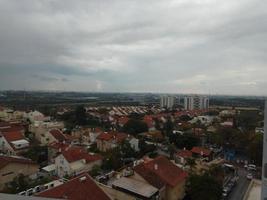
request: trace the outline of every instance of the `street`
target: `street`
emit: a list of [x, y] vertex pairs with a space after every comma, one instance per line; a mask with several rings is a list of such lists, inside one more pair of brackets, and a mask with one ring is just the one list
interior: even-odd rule
[[250, 182], [251, 181], [247, 179], [246, 176], [248, 172], [244, 169], [239, 169], [238, 173], [239, 175], [239, 179], [237, 183], [237, 184], [233, 190], [230, 194], [228, 198], [230, 200], [242, 200], [244, 195], [245, 195], [245, 191], [246, 192]]

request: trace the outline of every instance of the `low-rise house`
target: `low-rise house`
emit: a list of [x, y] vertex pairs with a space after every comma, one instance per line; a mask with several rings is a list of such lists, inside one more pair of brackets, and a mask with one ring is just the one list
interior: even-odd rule
[[153, 118], [153, 116], [147, 115], [145, 116], [144, 116], [143, 120], [147, 125], [149, 131], [155, 131], [156, 130], [155, 126], [155, 122]]
[[185, 182], [188, 175], [185, 171], [178, 167], [170, 161], [164, 156], [159, 156], [156, 158], [142, 163], [134, 167], [134, 178], [138, 180], [142, 180], [150, 184], [159, 190], [159, 198], [166, 200], [179, 200], [184, 198], [185, 192]]
[[27, 151], [30, 145], [29, 141], [27, 140], [23, 134], [19, 131], [12, 131], [4, 132], [0, 131], [0, 151], [8, 155], [16, 155], [25, 151]]
[[70, 147], [61, 152], [55, 159], [56, 172], [59, 177], [69, 176], [73, 176], [85, 172], [91, 171], [94, 165], [95, 166], [96, 165], [101, 166], [103, 157], [97, 154], [89, 153], [88, 153], [83, 149], [79, 147]]
[[187, 150], [182, 150], [178, 152], [174, 155], [175, 162], [178, 164], [185, 165], [186, 165], [187, 159], [192, 157], [192, 155], [193, 155], [191, 151]]
[[80, 142], [81, 143], [86, 145], [91, 144], [96, 142], [96, 138], [102, 133], [103, 133], [102, 129], [98, 128], [77, 128], [72, 131], [71, 135], [77, 138], [79, 138]]
[[[45, 141], [44, 136], [47, 132], [53, 129], [57, 129], [62, 130], [64, 127], [64, 123], [62, 122], [46, 122], [38, 121], [31, 124], [30, 123], [29, 130], [30, 132], [34, 133], [35, 139], [42, 143], [41, 141], [43, 141], [47, 144], [47, 141]], [[51, 140], [50, 142], [52, 142]]]
[[[40, 140], [41, 144], [46, 145], [50, 143], [56, 142], [59, 143], [67, 142], [68, 143], [75, 143], [75, 138], [70, 135], [64, 134], [61, 130], [57, 129], [52, 129], [42, 134]], [[76, 143], [78, 142], [79, 144], [79, 141], [76, 141]]]
[[48, 145], [48, 161], [49, 163], [53, 163], [55, 162], [55, 158], [60, 154], [63, 152], [61, 151], [66, 151], [64, 150], [70, 147], [70, 144], [68, 144], [65, 142], [60, 143], [58, 142], [53, 142], [49, 144]]
[[28, 159], [27, 159], [20, 157], [4, 156], [0, 156], [0, 190], [2, 190], [5, 186], [6, 184], [11, 182], [16, 177], [21, 174], [25, 176], [34, 178], [39, 170], [39, 165]]
[[4, 121], [20, 120], [23, 120], [23, 118], [25, 114], [25, 112], [21, 111], [15, 111], [11, 109], [6, 108], [2, 108], [1, 110], [0, 108], [0, 119]]
[[63, 184], [53, 188], [40, 193], [35, 196], [50, 198], [55, 198], [73, 200], [111, 200], [111, 199], [94, 181], [88, 174], [83, 174]]
[[26, 115], [24, 117], [27, 119], [32, 123], [36, 122], [37, 121], [42, 121], [49, 120], [49, 117], [45, 117], [41, 112], [34, 110], [36, 111], [32, 111], [24, 114]]
[[117, 122], [120, 127], [123, 127], [129, 120], [129, 118], [127, 117], [120, 117]]
[[8, 122], [0, 122], [0, 131], [3, 132], [9, 132], [16, 131], [21, 132], [24, 136], [25, 132], [25, 127], [23, 126], [27, 126], [26, 125], [20, 122], [14, 121], [10, 121]]
[[105, 152], [112, 149], [116, 147], [120, 144], [125, 140], [126, 140], [128, 136], [124, 133], [114, 132], [104, 132], [99, 135], [96, 140], [97, 146], [97, 147], [100, 151]]
[[212, 158], [213, 154], [211, 150], [201, 147], [193, 147], [191, 150], [191, 151], [193, 155], [193, 157], [198, 158], [207, 158], [209, 162], [211, 159], [212, 161]]

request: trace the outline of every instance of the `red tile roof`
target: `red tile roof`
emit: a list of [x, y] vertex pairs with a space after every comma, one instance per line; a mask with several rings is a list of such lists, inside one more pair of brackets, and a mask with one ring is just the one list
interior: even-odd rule
[[201, 155], [208, 156], [211, 154], [211, 150], [201, 147], [193, 147], [191, 150], [191, 152], [197, 154]]
[[25, 138], [21, 132], [17, 131], [12, 131], [14, 132], [2, 132], [1, 135], [9, 142], [16, 141], [18, 140], [25, 139]]
[[110, 200], [109, 196], [94, 182], [88, 174], [83, 174], [61, 185], [48, 190], [40, 193], [37, 196], [49, 198], [58, 198], [72, 200]]
[[50, 135], [51, 133], [53, 137], [60, 142], [65, 141], [63, 140], [67, 140], [66, 139], [65, 135], [59, 130], [57, 129], [53, 129], [49, 131], [50, 133]]
[[146, 115], [143, 120], [147, 125], [149, 129], [150, 128], [154, 127], [154, 120], [152, 116]]
[[59, 150], [60, 148], [62, 151], [69, 147], [69, 144], [57, 142], [53, 142], [49, 144], [48, 143], [48, 147]]
[[12, 157], [4, 156], [0, 156], [0, 169], [11, 163], [17, 163], [28, 164], [37, 165], [36, 163], [29, 159], [18, 157]]
[[192, 157], [192, 152], [188, 150], [181, 150], [183, 151], [179, 151], [176, 155], [180, 157], [187, 158]]
[[3, 132], [15, 131], [19, 131], [23, 132], [25, 130], [22, 124], [20, 123], [3, 122], [0, 122], [0, 130]]
[[129, 120], [129, 118], [127, 117], [122, 117], [118, 119], [119, 124], [121, 125], [125, 125]]
[[182, 181], [184, 181], [187, 176], [187, 172], [184, 171], [175, 165], [166, 158], [166, 157], [162, 156], [158, 156], [157, 158], [146, 163], [143, 163], [135, 167], [134, 170], [153, 186], [158, 188], [159, 189], [163, 187], [164, 185], [168, 185], [172, 187], [176, 186], [176, 185]]
[[127, 134], [123, 133], [114, 132], [110, 132], [108, 133], [101, 133], [97, 138], [97, 139], [102, 140], [108, 141], [113, 140], [114, 140], [118, 143], [120, 143], [124, 141], [128, 136]]
[[103, 159], [102, 156], [101, 156], [97, 154], [92, 154], [88, 153], [83, 149], [79, 147], [68, 147], [70, 148], [65, 149], [62, 153], [66, 160], [71, 163], [79, 160], [85, 159], [87, 163], [93, 162], [98, 160], [102, 160]]

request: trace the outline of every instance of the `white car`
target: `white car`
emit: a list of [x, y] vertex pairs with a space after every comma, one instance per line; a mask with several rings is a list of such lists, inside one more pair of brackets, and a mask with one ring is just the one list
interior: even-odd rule
[[252, 178], [253, 180], [253, 176], [250, 172], [248, 175], [247, 173], [247, 179], [251, 180]]
[[256, 165], [252, 164], [249, 164], [247, 167], [248, 170], [251, 170], [256, 171]]

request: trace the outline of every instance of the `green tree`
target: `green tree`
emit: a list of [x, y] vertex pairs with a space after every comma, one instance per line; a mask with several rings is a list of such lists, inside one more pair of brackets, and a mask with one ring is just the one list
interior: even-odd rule
[[169, 116], [165, 124], [164, 125], [164, 131], [168, 137], [170, 134], [172, 134], [172, 132], [174, 128], [174, 124]]
[[99, 165], [94, 165], [92, 168], [91, 172], [90, 170], [90, 175], [94, 177], [98, 176], [99, 174], [100, 176], [101, 168]]
[[197, 146], [198, 146], [199, 142], [200, 142], [199, 138], [196, 137], [191, 134], [186, 133], [182, 135], [178, 134], [171, 134], [169, 137], [169, 139], [170, 143], [174, 143], [175, 144], [177, 148], [181, 149], [185, 148], [188, 149], [192, 149], [192, 147]]
[[194, 158], [190, 158], [190, 157], [186, 159], [186, 163], [189, 167], [190, 168], [190, 172], [192, 173], [196, 166], [196, 162]]
[[256, 162], [254, 163], [261, 166], [262, 164], [262, 159], [263, 143], [263, 135], [261, 134], [256, 134], [255, 136], [249, 144], [248, 147], [248, 153], [250, 160]]
[[40, 146], [36, 145], [31, 147], [27, 151], [22, 154], [23, 156], [32, 160], [40, 164], [44, 163], [42, 162], [47, 162], [48, 158], [48, 151], [47, 146]]
[[123, 131], [130, 134], [135, 136], [139, 133], [147, 132], [148, 131], [148, 127], [146, 123], [140, 120], [132, 119], [131, 119], [124, 125], [123, 130]]
[[78, 106], [75, 111], [75, 116], [77, 125], [86, 125], [87, 120], [86, 111], [84, 107], [82, 106]]
[[132, 147], [128, 141], [124, 141], [120, 146], [120, 150], [123, 158], [131, 158], [136, 156], [136, 152], [135, 151]]
[[119, 148], [117, 147], [113, 149], [108, 152], [106, 152], [105, 158], [104, 158], [102, 166], [102, 169], [107, 170], [113, 170], [111, 169], [117, 170], [123, 166], [122, 156]]
[[190, 196], [192, 200], [221, 200], [222, 190], [222, 184], [213, 177], [206, 173], [202, 175], [191, 174], [188, 179], [187, 181], [186, 188], [187, 194]]
[[14, 194], [18, 193], [27, 189], [28, 185], [27, 180], [26, 182], [26, 177], [22, 174], [18, 175], [18, 176], [14, 178], [12, 182], [11, 181], [7, 190], [7, 192]]

